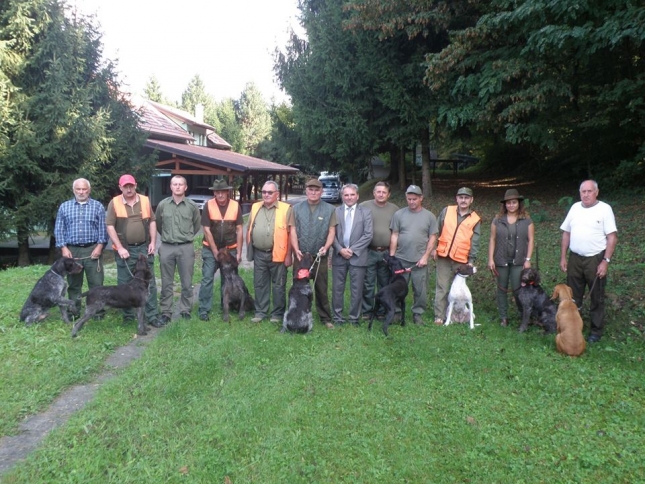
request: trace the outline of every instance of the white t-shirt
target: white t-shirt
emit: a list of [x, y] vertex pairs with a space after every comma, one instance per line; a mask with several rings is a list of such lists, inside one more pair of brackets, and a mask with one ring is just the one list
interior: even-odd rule
[[607, 241], [607, 235], [617, 231], [614, 215], [611, 206], [599, 200], [594, 206], [586, 208], [579, 201], [572, 206], [560, 228], [562, 230], [570, 233], [570, 242], [569, 247], [570, 251], [582, 256], [587, 257], [593, 256], [598, 254], [606, 249]]

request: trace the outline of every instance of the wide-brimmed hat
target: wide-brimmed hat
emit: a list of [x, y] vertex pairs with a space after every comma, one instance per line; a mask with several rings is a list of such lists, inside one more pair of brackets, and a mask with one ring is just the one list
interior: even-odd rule
[[305, 185], [307, 187], [312, 187], [323, 188], [322, 183], [317, 179], [313, 178], [309, 180], [308, 180]]
[[456, 195], [465, 195], [471, 197], [473, 197], [473, 193], [472, 189], [465, 187], [461, 187], [463, 188], [459, 188]]
[[422, 191], [420, 187], [416, 185], [411, 185], [407, 188], [406, 193], [407, 194], [413, 194], [417, 195], [422, 196]]
[[125, 174], [120, 177], [119, 182], [119, 186], [124, 186], [128, 184], [136, 185], [136, 183], [135, 179], [132, 175], [128, 174]]
[[524, 200], [524, 196], [520, 195], [517, 189], [507, 189], [505, 193], [504, 197], [501, 201], [501, 203], [504, 203], [509, 200], [515, 200], [515, 199], [520, 201]]
[[223, 179], [213, 181], [213, 187], [212, 185], [209, 189], [213, 191], [222, 191], [232, 189], [232, 187], [228, 185], [227, 181]]

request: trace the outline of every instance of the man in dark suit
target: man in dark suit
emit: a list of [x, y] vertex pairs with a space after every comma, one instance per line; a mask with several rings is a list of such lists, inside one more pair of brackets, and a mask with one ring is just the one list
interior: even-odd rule
[[368, 259], [368, 250], [373, 234], [373, 225], [371, 211], [356, 204], [359, 198], [357, 185], [347, 183], [342, 190], [343, 205], [336, 208], [336, 219], [338, 223], [333, 244], [334, 250], [332, 261], [332, 302], [334, 323], [341, 324], [345, 322], [343, 318], [344, 296], [347, 275], [349, 272], [350, 284], [350, 295], [349, 322], [358, 326], [361, 313], [363, 286]]

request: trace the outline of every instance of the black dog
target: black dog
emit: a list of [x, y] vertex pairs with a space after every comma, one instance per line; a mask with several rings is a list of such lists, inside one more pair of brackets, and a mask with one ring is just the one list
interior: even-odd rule
[[396, 257], [385, 254], [384, 259], [391, 271], [391, 275], [389, 284], [378, 291], [375, 297], [374, 307], [368, 327], [371, 330], [374, 317], [382, 306], [386, 310], [386, 315], [382, 330], [387, 337], [388, 335], [388, 328], [394, 319], [396, 306], [400, 307], [401, 311], [401, 325], [405, 326], [405, 299], [408, 293], [408, 284], [406, 279], [403, 274], [407, 271]]
[[20, 321], [25, 322], [28, 327], [35, 322], [39, 322], [47, 317], [49, 309], [55, 306], [59, 306], [62, 318], [66, 323], [70, 323], [68, 315], [68, 306], [74, 315], [76, 313], [75, 302], [64, 297], [68, 286], [65, 278], [67, 274], [79, 274], [82, 270], [82, 266], [76, 262], [72, 258], [62, 257], [56, 261], [46, 273], [38, 280], [23, 306], [20, 316]]
[[527, 330], [530, 322], [531, 316], [535, 317], [544, 329], [546, 333], [554, 333], [556, 330], [556, 307], [540, 285], [541, 280], [538, 271], [532, 268], [522, 270], [520, 287], [516, 294], [516, 301], [518, 308], [522, 315], [522, 321], [518, 332], [523, 332]]
[[225, 247], [218, 252], [216, 259], [220, 268], [222, 283], [222, 291], [223, 297], [222, 302], [223, 320], [228, 322], [230, 309], [238, 311], [239, 318], [243, 319], [247, 311], [251, 311], [255, 310], [255, 304], [243, 280], [238, 273], [238, 261]]
[[313, 327], [313, 319], [312, 310], [313, 292], [310, 283], [310, 269], [313, 264], [313, 258], [311, 254], [305, 253], [300, 261], [294, 259], [293, 278], [293, 284], [289, 291], [288, 300], [288, 307], [283, 319], [283, 326], [280, 332], [290, 331], [298, 333], [308, 333]]
[[149, 268], [147, 258], [144, 254], [140, 254], [137, 260], [133, 277], [128, 283], [115, 286], [103, 286], [95, 287], [80, 295], [87, 298], [84, 315], [77, 321], [72, 330], [71, 336], [75, 338], [80, 330], [87, 321], [106, 306], [119, 309], [136, 308], [138, 322], [137, 335], [147, 335], [144, 318], [144, 310], [148, 296], [149, 284], [153, 276]]

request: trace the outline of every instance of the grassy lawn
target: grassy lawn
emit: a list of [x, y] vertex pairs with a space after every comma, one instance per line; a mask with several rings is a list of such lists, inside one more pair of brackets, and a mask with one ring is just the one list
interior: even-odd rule
[[[499, 327], [494, 298], [495, 284], [485, 269], [490, 222], [506, 187], [480, 186], [473, 180], [462, 183], [475, 186], [476, 206], [484, 218], [480, 273], [468, 280], [474, 297], [477, 328], [471, 332], [465, 325], [390, 327], [390, 338], [384, 338], [378, 327], [370, 333], [365, 328], [344, 327], [329, 331], [317, 323], [311, 335], [299, 336], [280, 335], [277, 325], [239, 322], [176, 321], [162, 331], [138, 360], [101, 388], [94, 401], [46, 439], [42, 447], [1, 480], [6, 483], [97, 482], [131, 483], [146, 482], [473, 482], [643, 482], [645, 478], [645, 403], [643, 355], [645, 349], [643, 296], [639, 286], [645, 260], [639, 221], [643, 203], [637, 200], [600, 198], [613, 204], [619, 228], [619, 247], [610, 266], [606, 335], [577, 360], [555, 353], [553, 336], [544, 336], [534, 326], [526, 334], [517, 334], [517, 317], [508, 328]], [[14, 433], [21, 418], [42, 409], [68, 385], [87, 380], [99, 370], [108, 354], [133, 336], [135, 326], [123, 328], [115, 311], [103, 321], [89, 324], [74, 342], [55, 311], [43, 325], [25, 329], [17, 320], [20, 307], [43, 266], [0, 273], [5, 296], [0, 302], [1, 422], [3, 436]], [[536, 219], [539, 265], [547, 291], [564, 279], [558, 268], [560, 234], [558, 228], [567, 210], [557, 202], [576, 190], [525, 185], [520, 191], [530, 199]], [[427, 206], [436, 213], [452, 199], [460, 180], [434, 184], [436, 194]], [[243, 274], [250, 286], [250, 273]]]

